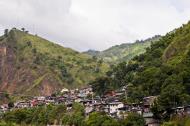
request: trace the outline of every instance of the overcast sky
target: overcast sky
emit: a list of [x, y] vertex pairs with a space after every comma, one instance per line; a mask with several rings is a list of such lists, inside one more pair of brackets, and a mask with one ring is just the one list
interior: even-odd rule
[[8, 28], [15, 27], [19, 28], [24, 27], [32, 33], [37, 33], [38, 35], [67, 47], [82, 51], [90, 49], [102, 50], [114, 45], [124, 43], [132, 42], [138, 39], [145, 39], [152, 36], [158, 34], [162, 35], [172, 30], [177, 27], [181, 26], [183, 23], [187, 23], [190, 18], [190, 0], [0, 0], [0, 31], [2, 35], [3, 29]]

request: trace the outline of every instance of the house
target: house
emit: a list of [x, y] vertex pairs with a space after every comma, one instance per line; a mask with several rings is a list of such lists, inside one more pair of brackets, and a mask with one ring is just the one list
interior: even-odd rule
[[7, 52], [7, 48], [4, 46], [5, 47], [0, 47], [0, 52], [1, 56], [6, 56]]
[[111, 102], [105, 105], [105, 108], [108, 108], [108, 111], [110, 114], [117, 113], [118, 108], [120, 108], [124, 107], [124, 104], [121, 102], [117, 102], [113, 101], [115, 102]]
[[8, 107], [9, 109], [8, 104], [4, 104], [0, 106], [0, 111], [4, 113], [4, 112], [8, 111]]
[[75, 94], [76, 90], [70, 90], [70, 94]]
[[84, 98], [88, 96], [84, 93], [80, 92], [77, 96], [77, 97]]
[[181, 116], [185, 115], [184, 114], [184, 107], [182, 106], [176, 108], [176, 113]]
[[27, 108], [31, 107], [31, 105], [29, 101], [21, 101], [16, 103], [15, 104], [15, 108]]
[[143, 118], [145, 119], [146, 125], [147, 126], [160, 126], [161, 123], [160, 120], [156, 119], [153, 117], [153, 113], [151, 112], [147, 113], [143, 113]]
[[70, 91], [66, 88], [63, 88], [61, 91], [61, 93], [68, 93]]
[[54, 104], [55, 102], [55, 100], [51, 99], [47, 99], [46, 101], [45, 99], [45, 104], [48, 104], [46, 105], [50, 104]]
[[108, 105], [109, 104], [103, 104], [103, 106], [100, 106], [100, 111], [102, 111], [108, 114], [110, 113], [110, 109]]
[[94, 109], [93, 105], [86, 105], [85, 108], [85, 114], [88, 115], [92, 112], [94, 111]]
[[83, 100], [79, 103], [82, 103], [84, 105], [92, 105], [93, 103], [93, 101], [91, 100], [86, 99], [84, 100]]
[[122, 91], [117, 91], [115, 94], [116, 97], [119, 97], [123, 95], [125, 93]]
[[151, 96], [143, 98], [143, 111], [144, 113], [148, 113], [152, 110], [150, 110], [151, 106], [154, 104], [154, 100], [158, 97], [156, 96]]
[[33, 104], [37, 104], [39, 106], [45, 105], [45, 103], [46, 97], [42, 96], [37, 96], [39, 97], [34, 97], [33, 101], [35, 101], [35, 103]]
[[87, 87], [79, 90], [79, 94], [84, 96], [91, 95], [93, 94], [92, 89], [92, 87]]
[[94, 108], [94, 111], [99, 111], [97, 112], [101, 111], [104, 111], [103, 106], [103, 104], [101, 103], [95, 103], [93, 104]]
[[190, 115], [190, 105], [188, 105], [184, 107], [184, 111], [186, 115]]
[[[179, 116], [184, 116], [185, 114], [185, 107], [181, 106], [173, 108], [172, 107], [172, 111], [175, 116], [177, 114]], [[186, 110], [188, 110], [187, 107]]]
[[157, 97], [158, 96], [147, 96], [149, 97], [144, 97], [143, 100], [143, 104], [145, 105], [149, 105], [149, 106], [153, 105], [154, 101]]
[[78, 102], [82, 102], [82, 99], [78, 97], [79, 98], [77, 98], [73, 101], [80, 103]]
[[57, 96], [56, 102], [57, 104], [64, 103], [66, 101], [66, 97], [62, 96], [58, 97]]
[[125, 107], [118, 108], [117, 111], [117, 116], [119, 119], [123, 119], [127, 117], [128, 116], [128, 112], [130, 112], [130, 110], [129, 106], [123, 106]]
[[45, 101], [46, 97], [42, 96], [38, 96], [40, 97], [34, 97], [39, 101]]
[[73, 106], [72, 102], [69, 102], [65, 103], [65, 104], [67, 108], [65, 109], [70, 110], [72, 109], [72, 104]]
[[112, 97], [116, 95], [115, 91], [110, 91], [106, 93], [105, 96], [106, 97]]
[[35, 99], [31, 100], [30, 103], [31, 107], [34, 107], [38, 105], [38, 101]]

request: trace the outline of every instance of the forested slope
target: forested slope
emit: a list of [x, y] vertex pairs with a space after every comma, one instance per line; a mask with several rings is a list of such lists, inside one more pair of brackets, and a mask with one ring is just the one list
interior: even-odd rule
[[189, 23], [169, 33], [164, 36], [158, 41], [154, 43], [148, 48], [147, 48], [145, 53], [135, 57], [126, 65], [126, 62], [121, 63], [109, 71], [105, 77], [97, 79], [96, 81], [92, 82], [94, 89], [99, 91], [96, 93], [102, 94], [110, 90], [114, 90], [126, 85], [128, 94], [127, 102], [138, 102], [142, 101], [143, 97], [150, 96], [158, 96], [158, 98], [155, 102], [155, 106], [153, 108], [153, 112], [158, 116], [164, 116], [163, 113], [165, 113], [165, 116], [168, 116], [172, 109], [178, 106], [182, 106], [190, 104], [190, 43], [190, 21]]

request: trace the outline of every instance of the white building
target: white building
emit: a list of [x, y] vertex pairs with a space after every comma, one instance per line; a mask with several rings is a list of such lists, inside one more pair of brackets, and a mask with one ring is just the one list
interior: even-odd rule
[[124, 104], [121, 102], [110, 102], [112, 103], [108, 103], [106, 106], [108, 109], [109, 107], [109, 112], [110, 114], [117, 113], [118, 109], [124, 107]]
[[63, 88], [61, 91], [61, 93], [66, 93], [70, 91], [66, 88]]
[[87, 115], [93, 111], [93, 106], [92, 105], [89, 105], [85, 106], [85, 114], [87, 114]]
[[40, 96], [35, 98], [39, 101], [45, 101], [46, 98], [44, 96]]
[[16, 103], [15, 102], [15, 107], [18, 108], [26, 108], [31, 107], [31, 106], [30, 102], [21, 101]]

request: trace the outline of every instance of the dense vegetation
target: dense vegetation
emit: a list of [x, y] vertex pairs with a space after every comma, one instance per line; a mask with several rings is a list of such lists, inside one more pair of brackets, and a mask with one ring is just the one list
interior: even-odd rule
[[92, 58], [86, 54], [82, 54], [71, 49], [63, 47], [37, 36], [32, 35], [23, 29], [23, 31], [18, 30], [14, 28], [10, 31], [6, 30], [4, 36], [0, 37], [0, 49], [6, 48], [6, 52], [0, 53], [0, 85], [0, 91], [5, 91], [17, 93], [37, 95], [39, 94], [44, 95], [48, 95], [54, 92], [59, 90], [63, 87], [67, 87], [70, 88], [83, 86], [87, 84], [88, 82], [93, 80], [97, 77], [101, 76], [108, 70], [108, 65], [104, 63], [100, 60]]
[[169, 33], [163, 37], [158, 41], [154, 43], [148, 48], [147, 48], [145, 53], [135, 57], [127, 64], [126, 62], [121, 63], [108, 72], [106, 77], [99, 78], [95, 81], [91, 83], [93, 86], [95, 91], [100, 95], [110, 90], [117, 89], [122, 86], [127, 85], [128, 93], [127, 91], [128, 97], [126, 98], [127, 102], [138, 102], [142, 101], [142, 98], [146, 96], [158, 96], [157, 100], [155, 100], [155, 104], [152, 108], [153, 114], [159, 118], [168, 119], [172, 109], [178, 106], [182, 106], [190, 104], [190, 44], [190, 21], [189, 23]]
[[19, 109], [5, 113], [0, 121], [0, 126], [5, 126], [10, 125], [8, 126], [27, 125], [37, 125], [41, 126], [49, 124], [50, 125], [68, 125], [73, 126], [71, 125], [80, 126], [144, 126], [145, 122], [143, 118], [139, 115], [138, 114], [130, 113], [128, 117], [124, 120], [117, 120], [112, 118], [108, 116], [104, 113], [95, 112], [90, 114], [87, 118], [85, 118], [84, 109], [82, 105], [78, 103], [74, 103], [72, 108], [73, 109], [68, 111], [64, 105], [59, 105], [53, 106], [55, 105], [50, 105], [33, 108], [23, 109]]
[[149, 38], [145, 40], [138, 40], [134, 43], [128, 43], [114, 46], [103, 51], [98, 51], [90, 50], [84, 53], [90, 54], [88, 55], [94, 56], [100, 59], [102, 59], [106, 62], [112, 64], [119, 63], [124, 61], [128, 62], [130, 60], [135, 56], [136, 56], [145, 52], [145, 49], [151, 45], [151, 43], [153, 43], [161, 38], [161, 36], [157, 35], [155, 37]]

